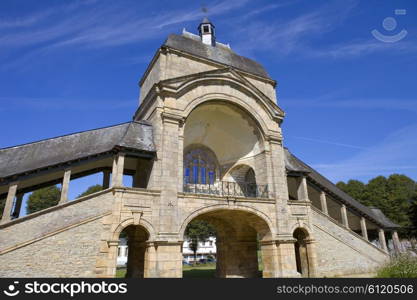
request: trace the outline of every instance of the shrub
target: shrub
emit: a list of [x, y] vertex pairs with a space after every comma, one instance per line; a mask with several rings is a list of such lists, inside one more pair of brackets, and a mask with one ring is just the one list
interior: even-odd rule
[[383, 266], [377, 271], [377, 276], [375, 277], [382, 278], [417, 278], [417, 257], [412, 257], [408, 255], [400, 255], [400, 256], [393, 258], [390, 262]]

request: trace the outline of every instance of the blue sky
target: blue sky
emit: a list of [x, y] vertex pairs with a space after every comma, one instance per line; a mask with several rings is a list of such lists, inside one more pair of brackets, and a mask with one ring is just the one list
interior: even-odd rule
[[[184, 27], [193, 33], [204, 15], [200, 7], [207, 7], [209, 17], [216, 26], [218, 41], [228, 43], [239, 54], [255, 59], [264, 65], [272, 77], [278, 81], [278, 104], [287, 112], [283, 127], [286, 146], [296, 155], [333, 181], [352, 179], [366, 180], [380, 174], [403, 173], [417, 180], [417, 2], [412, 0], [326, 1], [255, 1], [241, 0], [207, 1], [122, 1], [54, 0], [48, 1], [2, 0], [0, 4], [0, 117], [0, 148], [84, 130], [111, 125], [130, 120], [138, 104], [139, 89], [137, 84], [153, 54], [170, 33], [180, 33]], [[408, 34], [396, 43], [387, 43], [376, 39], [370, 32], [375, 29], [387, 36], [393, 36], [405, 29]], [[391, 31], [384, 28], [383, 22], [388, 16], [397, 20], [397, 27]], [[406, 9], [406, 14], [395, 15], [395, 9]]]

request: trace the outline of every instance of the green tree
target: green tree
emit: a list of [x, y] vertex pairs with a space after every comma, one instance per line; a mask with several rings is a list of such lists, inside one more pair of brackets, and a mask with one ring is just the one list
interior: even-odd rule
[[410, 210], [410, 206], [413, 201], [412, 198], [417, 196], [417, 186], [415, 181], [405, 175], [397, 174], [392, 174], [387, 178], [383, 176], [378, 176], [370, 180], [366, 185], [356, 180], [349, 180], [348, 183], [341, 182], [337, 183], [337, 186], [344, 191], [363, 204], [369, 206], [373, 206], [379, 208], [389, 219], [403, 227], [398, 231], [403, 235], [410, 235], [410, 231], [412, 218]]
[[103, 189], [102, 185], [98, 184], [96, 185], [95, 185], [88, 187], [86, 191], [85, 191], [79, 195], [78, 194], [78, 198], [84, 196], [101, 191], [102, 189], [103, 191]]
[[361, 202], [366, 202], [366, 186], [363, 182], [356, 180], [350, 180], [346, 183], [342, 182], [338, 182], [336, 185], [342, 190], [346, 193], [348, 194], [355, 199]]
[[417, 193], [413, 198], [410, 207], [409, 214], [411, 226], [410, 225], [409, 235], [412, 236], [417, 237]]
[[387, 216], [402, 227], [401, 232], [407, 234], [409, 229], [411, 228], [411, 221], [409, 213], [411, 204], [416, 193], [416, 183], [410, 178], [404, 175], [397, 174], [393, 174], [388, 177], [387, 184], [389, 209], [387, 209]]
[[204, 221], [200, 220], [195, 220], [190, 222], [187, 227], [185, 232], [185, 236], [189, 243], [189, 248], [193, 251], [194, 255], [194, 266], [196, 262], [198, 247], [199, 242], [205, 242], [210, 237], [216, 234], [214, 227], [210, 224]]
[[60, 199], [60, 195], [61, 191], [57, 186], [49, 186], [51, 187], [42, 188], [33, 192], [29, 197], [27, 203], [26, 209], [28, 214], [36, 212], [53, 206], [57, 205]]

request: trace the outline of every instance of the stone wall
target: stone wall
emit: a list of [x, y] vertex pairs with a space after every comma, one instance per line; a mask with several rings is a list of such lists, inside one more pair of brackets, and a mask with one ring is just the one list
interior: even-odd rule
[[113, 193], [108, 191], [81, 198], [77, 200], [30, 215], [3, 225], [0, 229], [0, 277], [94, 277], [95, 266], [100, 244], [100, 238], [103, 234], [102, 219], [111, 212], [113, 201]]
[[314, 233], [314, 238], [317, 243], [316, 251], [317, 257], [317, 276], [322, 277], [332, 277], [341, 276], [345, 277], [364, 274], [372, 274], [376, 268], [385, 262], [389, 257], [385, 252], [358, 236], [354, 233], [338, 224], [326, 216], [312, 208], [312, 221]]
[[0, 255], [0, 277], [95, 277], [95, 265], [100, 241], [96, 238], [102, 234], [101, 218], [90, 222], [77, 226], [35, 242], [2, 255]]

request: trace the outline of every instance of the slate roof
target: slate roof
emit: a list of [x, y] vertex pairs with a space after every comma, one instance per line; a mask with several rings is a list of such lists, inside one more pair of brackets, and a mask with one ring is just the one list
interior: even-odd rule
[[364, 214], [380, 223], [385, 228], [390, 229], [401, 227], [390, 220], [378, 209], [368, 207], [362, 204], [344, 192], [340, 189], [334, 184], [319, 173], [315, 170], [303, 162], [295, 156], [285, 147], [285, 162], [286, 168], [288, 172], [304, 173], [311, 180], [316, 183], [330, 192], [347, 205], [352, 207]]
[[104, 153], [112, 150], [116, 147], [121, 147], [136, 150], [151, 152], [155, 152], [155, 147], [153, 143], [152, 126], [143, 121], [138, 122], [130, 122], [108, 127], [91, 130], [67, 135], [31, 143], [8, 148], [0, 149], [0, 178], [4, 178], [13, 175], [32, 171], [34, 170], [56, 165], [70, 161], [87, 157], [93, 155]]
[[170, 34], [168, 37], [164, 44], [164, 45], [193, 55], [211, 60], [249, 73], [270, 79], [270, 77], [262, 65], [250, 59], [237, 54], [225, 45], [216, 42], [216, 46], [207, 45], [201, 42], [200, 37], [190, 34], [184, 35]]

